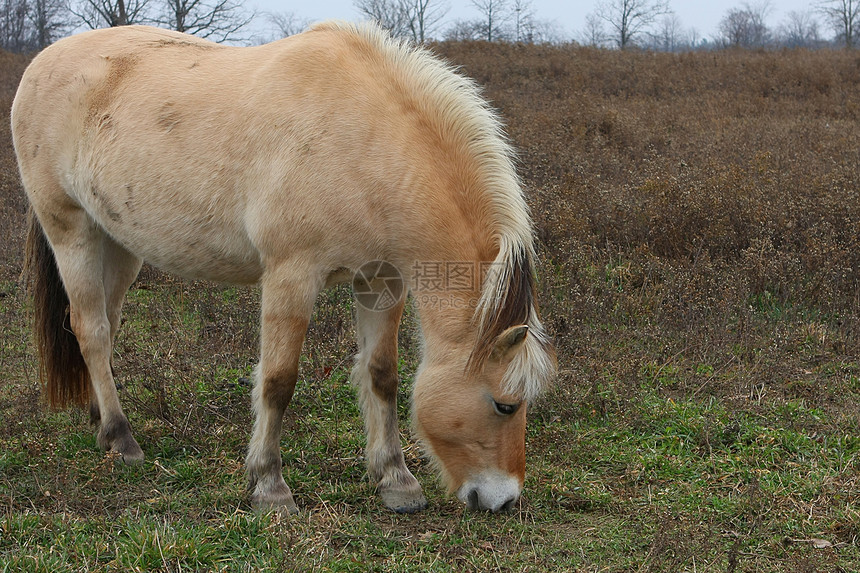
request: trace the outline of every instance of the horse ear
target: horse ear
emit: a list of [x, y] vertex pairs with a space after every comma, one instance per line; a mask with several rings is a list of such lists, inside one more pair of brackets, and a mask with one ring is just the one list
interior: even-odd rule
[[509, 327], [498, 336], [495, 342], [491, 357], [497, 360], [501, 360], [507, 357], [520, 347], [525, 340], [528, 333], [528, 326], [524, 324]]

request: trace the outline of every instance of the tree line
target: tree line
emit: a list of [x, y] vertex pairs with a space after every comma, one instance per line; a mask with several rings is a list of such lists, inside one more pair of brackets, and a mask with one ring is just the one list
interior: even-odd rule
[[[377, 21], [396, 35], [410, 37], [417, 42], [423, 42], [428, 37], [440, 37], [447, 40], [509, 41], [531, 43], [576, 43], [589, 46], [626, 48], [635, 47], [664, 51], [678, 51], [696, 49], [791, 47], [816, 48], [833, 45], [856, 46], [860, 28], [860, 0], [813, 0], [808, 11], [790, 11], [778, 26], [771, 27], [766, 23], [773, 7], [771, 0], [743, 3], [728, 10], [719, 23], [716, 35], [709, 38], [701, 35], [694, 29], [686, 29], [671, 8], [668, 0], [597, 0], [594, 10], [585, 17], [585, 26], [572, 38], [567, 36], [558, 24], [537, 17], [532, 0], [467, 0], [477, 15], [473, 19], [457, 20], [443, 28], [441, 24], [448, 9], [443, 0], [355, 0], [355, 6], [364, 17]], [[824, 30], [829, 30], [833, 35], [828, 38]]]
[[744, 2], [726, 11], [718, 24], [716, 34], [709, 38], [701, 35], [697, 30], [685, 28], [666, 0], [598, 0], [594, 11], [586, 16], [585, 25], [576, 38], [577, 42], [588, 46], [625, 48], [637, 47], [662, 51], [673, 51], [736, 48], [818, 48], [832, 46], [856, 47], [860, 31], [860, 0], [812, 0], [807, 10], [788, 12], [779, 24], [772, 27], [767, 22], [773, 10], [773, 0]]
[[91, 29], [136, 24], [150, 24], [196, 35], [217, 41], [240, 40], [240, 32], [251, 22], [255, 15], [246, 11], [241, 0], [0, 0], [0, 48], [8, 51], [21, 52], [40, 50], [56, 40], [78, 29], [87, 28]]
[[[769, 0], [743, 3], [727, 10], [719, 22], [715, 35], [709, 38], [701, 36], [695, 29], [684, 29], [682, 23], [665, 1], [636, 0], [608, 0], [599, 3], [596, 11], [587, 17], [585, 33], [581, 37], [581, 42], [589, 45], [626, 47], [633, 45], [663, 51], [677, 51], [695, 49], [754, 48], [818, 48], [832, 46], [856, 47], [860, 23], [860, 0], [813, 0], [806, 11], [789, 11], [777, 26], [769, 26], [768, 20], [773, 10], [773, 2]], [[623, 33], [621, 22], [629, 22], [629, 33]]]
[[[608, 48], [627, 49], [633, 47], [665, 51], [731, 48], [801, 47], [814, 48], [837, 45], [855, 48], [860, 36], [860, 0], [813, 0], [806, 11], [788, 13], [779, 25], [772, 27], [766, 22], [772, 11], [771, 0], [744, 2], [725, 12], [713, 37], [703, 37], [694, 29], [685, 29], [667, 0], [596, 0], [594, 10], [586, 16], [583, 28], [572, 38], [555, 22], [538, 17], [532, 0], [467, 0], [475, 17], [450, 22], [446, 20], [450, 7], [446, 0], [354, 0], [354, 6], [362, 17], [377, 21], [392, 33], [422, 43], [431, 39], [500, 41], [531, 43], [571, 43]], [[39, 50], [59, 38], [81, 28], [96, 28], [134, 24], [151, 24], [223, 42], [254, 43], [263, 40], [245, 32], [254, 19], [265, 18], [270, 32], [266, 40], [297, 33], [309, 22], [291, 13], [257, 15], [244, 9], [243, 0], [0, 0], [0, 49], [19, 52]]]

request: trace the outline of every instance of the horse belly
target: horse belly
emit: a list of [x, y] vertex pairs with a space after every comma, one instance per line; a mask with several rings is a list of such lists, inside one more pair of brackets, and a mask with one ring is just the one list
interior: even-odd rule
[[115, 240], [148, 263], [164, 271], [188, 278], [203, 279], [236, 284], [249, 284], [258, 281], [263, 271], [260, 256], [241, 225], [241, 213], [236, 214], [225, 206], [200, 205], [180, 194], [168, 194], [159, 189], [135, 192], [132, 185], [107, 187], [93, 182], [87, 185], [77, 185], [75, 194], [78, 200], [94, 220]]
[[167, 272], [188, 278], [203, 279], [232, 284], [251, 284], [257, 282], [262, 274], [262, 266], [257, 252], [252, 249], [241, 251], [234, 245], [227, 245], [219, 238], [208, 236], [189, 237], [177, 232], [174, 236], [168, 236], [166, 242], [181, 246], [181, 248], [164, 248], [165, 241], [161, 238], [156, 245], [152, 240], [134, 241], [140, 248], [129, 248], [134, 252], [140, 252], [143, 259], [154, 266]]

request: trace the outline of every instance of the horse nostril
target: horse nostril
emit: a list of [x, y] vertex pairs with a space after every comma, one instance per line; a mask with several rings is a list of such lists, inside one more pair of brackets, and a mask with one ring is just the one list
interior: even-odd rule
[[477, 489], [472, 489], [466, 497], [466, 504], [468, 509], [474, 510], [479, 508], [479, 497]]
[[503, 503], [499, 509], [499, 511], [505, 512], [509, 511], [513, 509], [517, 499], [518, 498], [514, 497], [507, 500], [504, 504]]

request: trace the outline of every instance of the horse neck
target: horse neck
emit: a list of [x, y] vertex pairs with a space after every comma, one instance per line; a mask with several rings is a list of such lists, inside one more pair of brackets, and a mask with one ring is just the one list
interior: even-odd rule
[[475, 312], [480, 298], [483, 277], [495, 259], [499, 248], [493, 229], [494, 223], [483, 203], [483, 198], [473, 193], [452, 193], [451, 189], [462, 188], [461, 182], [439, 186], [435, 192], [440, 198], [434, 201], [435, 208], [425, 213], [414, 236], [421, 237], [410, 254], [414, 257], [410, 287], [418, 310], [426, 357], [438, 352], [447, 354], [462, 351], [468, 356], [476, 340]]
[[452, 353], [463, 352], [468, 356], [475, 344], [477, 335], [474, 317], [481, 294], [482, 277], [496, 255], [492, 250], [476, 248], [473, 235], [461, 237], [446, 250], [436, 250], [434, 254], [426, 259], [429, 263], [427, 268], [423, 268], [420, 261], [413, 267], [412, 292], [418, 311], [425, 350], [425, 357], [431, 358], [437, 353], [447, 360]]

